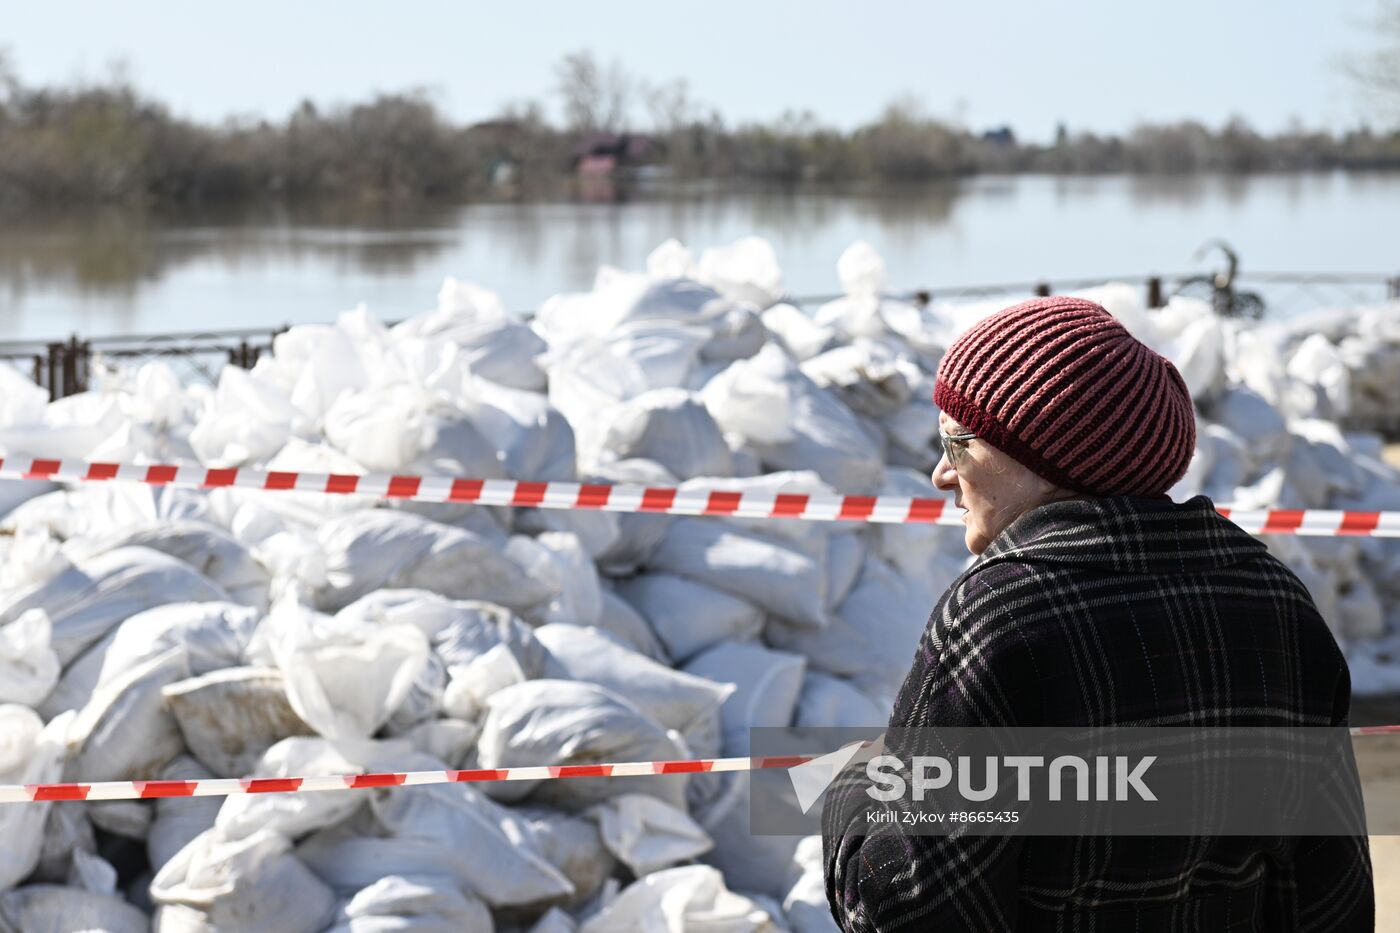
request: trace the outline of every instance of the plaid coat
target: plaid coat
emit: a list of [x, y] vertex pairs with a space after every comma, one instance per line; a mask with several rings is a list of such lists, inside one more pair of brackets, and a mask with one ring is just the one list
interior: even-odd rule
[[[1346, 724], [1351, 686], [1345, 662], [1303, 584], [1258, 541], [1222, 517], [1205, 496], [1179, 504], [1163, 499], [1118, 497], [1066, 499], [1028, 511], [1007, 528], [938, 601], [897, 700], [889, 726], [1265, 726]], [[845, 931], [937, 930], [1200, 931], [1372, 930], [1374, 924], [1372, 879], [1367, 838], [915, 836], [895, 824], [866, 824], [866, 782], [842, 779], [829, 789], [823, 815], [825, 878], [832, 914]]]

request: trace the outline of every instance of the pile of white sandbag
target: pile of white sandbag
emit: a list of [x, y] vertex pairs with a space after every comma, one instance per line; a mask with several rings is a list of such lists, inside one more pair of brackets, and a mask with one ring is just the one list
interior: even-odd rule
[[[883, 724], [934, 601], [968, 561], [959, 528], [768, 521], [377, 502], [337, 495], [0, 482], [0, 783], [302, 775], [747, 755], [750, 727]], [[669, 241], [639, 274], [604, 268], [591, 292], [552, 297], [527, 321], [481, 288], [449, 279], [434, 310], [388, 328], [359, 308], [330, 325], [292, 327], [250, 372], [228, 367], [216, 387], [181, 386], [162, 364], [107, 372], [93, 391], [56, 402], [14, 370], [0, 368], [0, 455], [547, 480], [585, 480], [714, 489], [939, 496], [927, 478], [937, 456], [933, 379], [944, 347], [998, 303], [921, 308], [884, 297], [883, 263], [862, 243], [839, 259], [844, 298], [806, 310], [784, 302], [781, 274], [768, 244], [750, 239], [699, 257]], [[827, 930], [818, 841], [749, 835], [749, 782], [743, 774], [669, 776], [384, 789], [351, 793], [16, 805], [1, 810], [0, 929], [142, 929], [413, 930]], [[1400, 478], [1379, 459], [1378, 420], [1400, 348], [1400, 307], [1339, 313], [1320, 337], [1220, 321], [1200, 302], [1145, 312], [1134, 289], [1110, 285], [1088, 292], [1179, 365], [1200, 405], [1200, 446], [1177, 499], [1203, 492], [1225, 505], [1400, 509]], [[1358, 689], [1400, 689], [1400, 545], [1363, 539], [1269, 539], [1306, 582], [1352, 657]]]

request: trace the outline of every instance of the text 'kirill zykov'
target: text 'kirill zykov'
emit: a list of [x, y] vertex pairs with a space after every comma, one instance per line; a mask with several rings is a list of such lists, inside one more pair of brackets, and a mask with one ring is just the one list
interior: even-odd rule
[[912, 784], [912, 800], [923, 801], [925, 793], [955, 786], [958, 794], [968, 801], [986, 801], [997, 795], [1001, 770], [1011, 769], [1016, 772], [1017, 800], [1031, 801], [1033, 773], [1039, 769], [1047, 791], [1043, 799], [1060, 802], [1066, 777], [1071, 776], [1074, 783], [1074, 799], [1080, 801], [1128, 801], [1132, 791], [1141, 801], [1156, 801], [1157, 797], [1141, 779], [1157, 756], [1142, 756], [1131, 768], [1128, 756], [1096, 756], [1091, 762], [1079, 756], [1065, 755], [1052, 758], [1047, 766], [1044, 756], [986, 756], [980, 787], [974, 787], [974, 767], [971, 756], [957, 757], [956, 765], [941, 756], [916, 756], [911, 759], [912, 768], [906, 768], [902, 759], [892, 755], [879, 755], [870, 759], [866, 768], [867, 777], [875, 785], [865, 790], [876, 801], [889, 802], [903, 799]]

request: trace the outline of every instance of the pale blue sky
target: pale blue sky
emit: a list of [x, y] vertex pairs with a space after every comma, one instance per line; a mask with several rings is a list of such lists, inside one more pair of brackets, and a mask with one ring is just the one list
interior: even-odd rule
[[1365, 25], [1378, 0], [1092, 0], [1000, 3], [791, 0], [709, 0], [699, 3], [528, 0], [511, 3], [334, 0], [211, 3], [8, 0], [0, 17], [0, 47], [7, 47], [21, 77], [30, 84], [102, 77], [113, 60], [126, 60], [136, 83], [183, 114], [208, 119], [233, 114], [282, 117], [305, 96], [323, 104], [360, 100], [374, 91], [426, 86], [446, 112], [464, 121], [489, 117], [507, 100], [552, 99], [553, 65], [565, 52], [586, 48], [648, 79], [688, 78], [695, 97], [716, 107], [730, 121], [772, 118], [788, 108], [813, 110], [825, 121], [848, 129], [873, 115], [895, 95], [916, 94], [933, 114], [961, 118], [975, 129], [1010, 122], [1024, 137], [1046, 139], [1060, 120], [1079, 128], [1117, 132], [1139, 121], [1195, 117], [1214, 125], [1238, 113], [1263, 130], [1278, 130], [1296, 116], [1309, 126], [1348, 127], [1367, 115], [1361, 95], [1338, 73], [1338, 61], [1369, 46]]

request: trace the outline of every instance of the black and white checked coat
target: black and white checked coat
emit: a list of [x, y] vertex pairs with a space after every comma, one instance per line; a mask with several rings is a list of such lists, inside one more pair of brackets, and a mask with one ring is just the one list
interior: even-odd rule
[[[1164, 498], [1070, 498], [1021, 515], [947, 591], [934, 610], [890, 719], [890, 727], [1167, 725], [1246, 726], [1346, 724], [1351, 687], [1344, 659], [1303, 584], [1257, 540], [1222, 517], [1204, 496], [1177, 505]], [[843, 930], [1225, 931], [1372, 930], [1373, 886], [1366, 838], [914, 836], [895, 824], [866, 824], [866, 781], [842, 779], [829, 790], [823, 814], [825, 873], [832, 913]]]

